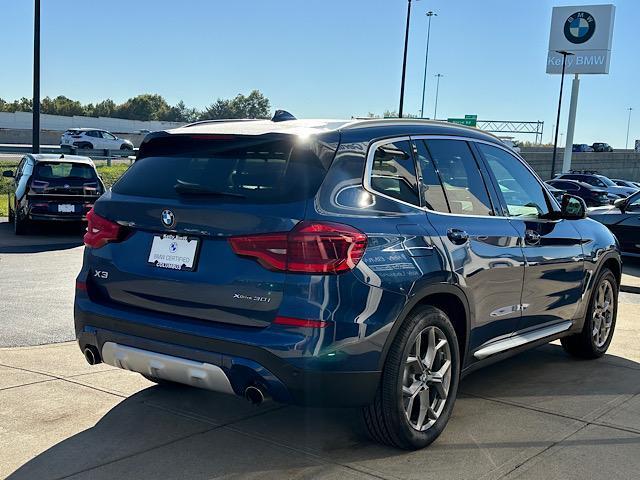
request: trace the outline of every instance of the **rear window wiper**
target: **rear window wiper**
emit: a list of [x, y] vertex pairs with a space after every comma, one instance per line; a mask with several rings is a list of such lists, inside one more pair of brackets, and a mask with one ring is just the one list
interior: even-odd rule
[[204, 186], [197, 184], [181, 181], [183, 180], [178, 180], [178, 183], [174, 185], [174, 189], [178, 194], [189, 195], [222, 196], [240, 198], [246, 198], [245, 195], [240, 194], [231, 192], [224, 192], [212, 190]]

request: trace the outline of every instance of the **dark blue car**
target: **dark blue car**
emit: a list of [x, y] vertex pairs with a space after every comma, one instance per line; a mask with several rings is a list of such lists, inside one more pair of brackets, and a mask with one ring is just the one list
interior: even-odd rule
[[363, 418], [374, 439], [401, 448], [424, 448], [442, 432], [451, 414], [461, 376], [490, 363], [558, 338], [569, 353], [591, 359], [605, 354], [613, 335], [621, 267], [616, 240], [605, 226], [586, 218], [584, 201], [566, 194], [560, 205], [525, 162], [495, 137], [472, 128], [411, 119], [348, 121], [297, 120], [281, 111], [272, 120], [204, 122], [146, 136], [135, 163], [90, 212], [83, 266], [76, 283], [75, 320], [78, 342], [90, 364], [102, 362], [135, 371], [156, 382], [176, 382], [241, 396], [259, 404], [267, 395], [279, 402], [324, 406], [363, 406]]

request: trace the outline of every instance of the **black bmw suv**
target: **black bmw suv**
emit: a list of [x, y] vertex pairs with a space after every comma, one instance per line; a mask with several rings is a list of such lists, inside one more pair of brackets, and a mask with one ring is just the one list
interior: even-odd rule
[[13, 221], [15, 234], [20, 235], [27, 233], [34, 221], [59, 222], [78, 222], [86, 220], [86, 215], [96, 201], [105, 190], [104, 185], [97, 173], [93, 162], [90, 158], [81, 156], [45, 154], [28, 154], [21, 159], [15, 172], [10, 170], [4, 171], [2, 176], [14, 179], [13, 191], [9, 196], [9, 220]]
[[139, 373], [157, 382], [176, 382], [241, 396], [259, 404], [267, 395], [277, 401], [309, 405], [362, 406], [364, 419], [374, 439], [402, 448], [425, 447], [442, 432], [452, 412], [461, 376], [482, 366], [558, 338], [569, 353], [590, 359], [604, 355], [614, 334], [621, 265], [616, 240], [607, 227], [585, 217], [584, 201], [566, 194], [559, 205], [529, 165], [497, 138], [475, 129], [436, 122], [406, 119], [353, 121], [299, 120], [281, 112], [272, 120], [205, 122], [147, 135], [132, 166], [89, 212], [83, 266], [76, 280], [75, 325], [79, 345], [90, 364], [102, 362]]

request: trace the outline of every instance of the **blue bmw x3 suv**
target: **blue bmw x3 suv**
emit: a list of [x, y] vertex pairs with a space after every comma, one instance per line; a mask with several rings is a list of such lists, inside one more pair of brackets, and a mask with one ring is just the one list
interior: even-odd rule
[[526, 163], [491, 134], [445, 123], [405, 119], [347, 121], [299, 120], [279, 110], [272, 120], [202, 122], [147, 135], [131, 168], [97, 201], [88, 218], [83, 267], [76, 281], [75, 322], [78, 343], [90, 364], [102, 362], [139, 373], [156, 382], [175, 382], [246, 397], [257, 404], [268, 396], [279, 402], [324, 406], [363, 406], [363, 419], [374, 440], [411, 450], [428, 445], [442, 432], [451, 414], [461, 376], [479, 367], [558, 338], [570, 354], [591, 359], [604, 355], [614, 332], [621, 265], [616, 239], [605, 226], [586, 218], [584, 201], [566, 194], [560, 205]]

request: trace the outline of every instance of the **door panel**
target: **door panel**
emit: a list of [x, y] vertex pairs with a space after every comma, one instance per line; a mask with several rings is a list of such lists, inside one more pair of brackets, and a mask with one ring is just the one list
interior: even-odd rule
[[[474, 310], [469, 345], [471, 353], [486, 342], [511, 335], [519, 325], [521, 314], [520, 308], [524, 268], [524, 257], [517, 232], [506, 218], [494, 217], [467, 217], [452, 215], [443, 215], [428, 213], [428, 219], [436, 231], [449, 260], [451, 270], [466, 293], [470, 304]], [[454, 230], [458, 230], [467, 234], [469, 240], [463, 241], [450, 233]]]
[[568, 220], [548, 221], [526, 221], [511, 218], [511, 222], [523, 240], [523, 247], [526, 260], [525, 277], [522, 298], [523, 309], [521, 322], [518, 331], [534, 327], [542, 327], [544, 324], [573, 319], [580, 303], [584, 278], [583, 254], [581, 238], [578, 232]]
[[554, 205], [542, 183], [521, 160], [506, 150], [496, 146], [478, 143], [477, 146], [493, 178], [493, 182], [502, 200], [503, 206], [513, 227], [517, 230], [524, 253], [526, 263], [522, 296], [522, 317], [517, 331], [533, 328], [540, 328], [549, 323], [573, 319], [580, 304], [584, 276], [582, 243], [580, 235], [569, 220], [549, 220], [553, 215]]
[[524, 257], [517, 232], [506, 217], [495, 216], [495, 192], [487, 188], [488, 184], [482, 164], [478, 162], [476, 154], [465, 141], [448, 139], [416, 139], [415, 144], [425, 203], [431, 209], [442, 213], [429, 212], [427, 216], [434, 229], [457, 282], [463, 287], [473, 310], [469, 347], [472, 352], [485, 343], [500, 338], [510, 336], [519, 324], [522, 285], [524, 274]]

